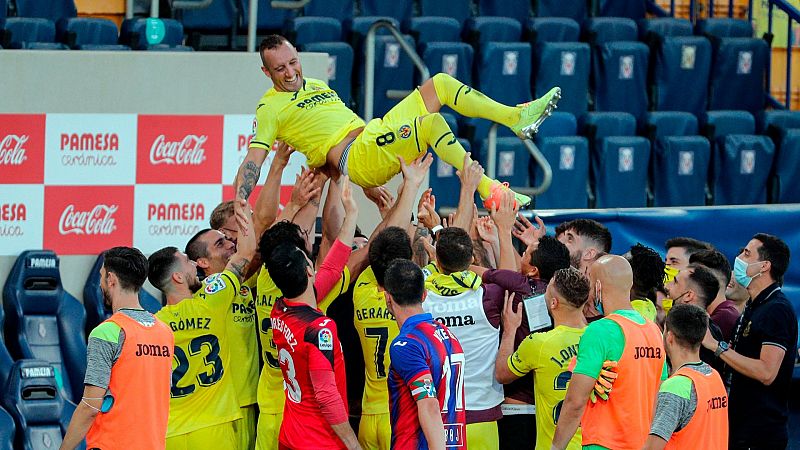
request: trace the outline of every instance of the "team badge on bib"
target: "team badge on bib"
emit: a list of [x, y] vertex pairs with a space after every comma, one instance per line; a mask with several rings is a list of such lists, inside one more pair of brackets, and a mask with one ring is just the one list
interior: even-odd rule
[[333, 350], [333, 335], [330, 329], [322, 328], [318, 334], [318, 346], [319, 350], [324, 351], [328, 351]]
[[221, 291], [226, 288], [226, 284], [223, 278], [220, 274], [213, 274], [204, 280], [205, 285], [204, 292], [207, 294], [214, 294]]
[[250, 288], [246, 286], [241, 286], [240, 289], [240, 293], [239, 291], [240, 296], [245, 297], [249, 297], [250, 295]]
[[408, 125], [404, 125], [399, 128], [398, 133], [399, 134], [401, 138], [406, 139], [410, 137], [411, 133], [411, 127]]

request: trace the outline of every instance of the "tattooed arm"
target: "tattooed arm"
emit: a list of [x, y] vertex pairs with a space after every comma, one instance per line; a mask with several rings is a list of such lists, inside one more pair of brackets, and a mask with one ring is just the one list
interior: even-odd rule
[[251, 194], [259, 179], [262, 166], [269, 152], [263, 149], [251, 147], [249, 150], [238, 171], [234, 185], [237, 198], [247, 200]]
[[[255, 234], [253, 231], [253, 221], [250, 209], [246, 207], [246, 200], [237, 199], [237, 222], [240, 223], [239, 230], [239, 235], [237, 241], [237, 249], [236, 254], [232, 255], [225, 269], [236, 275], [240, 282], [243, 280], [247, 267], [253, 259], [256, 249], [257, 244]], [[244, 226], [240, 225], [244, 222]]]

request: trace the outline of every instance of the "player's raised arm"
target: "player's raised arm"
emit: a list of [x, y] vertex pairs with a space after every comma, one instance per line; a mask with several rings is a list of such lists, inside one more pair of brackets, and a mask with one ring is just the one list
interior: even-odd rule
[[253, 223], [256, 236], [261, 236], [262, 232], [274, 223], [278, 214], [281, 180], [284, 170], [287, 165], [292, 154], [295, 150], [284, 142], [279, 141], [277, 146], [276, 153], [268, 172], [267, 177], [257, 200], [254, 211]]
[[241, 283], [247, 267], [253, 259], [257, 246], [255, 234], [253, 230], [253, 223], [252, 214], [247, 206], [246, 201], [241, 199], [237, 199], [237, 221], [239, 224], [239, 236], [237, 240], [237, 251], [230, 259], [225, 269], [228, 270], [238, 277]]

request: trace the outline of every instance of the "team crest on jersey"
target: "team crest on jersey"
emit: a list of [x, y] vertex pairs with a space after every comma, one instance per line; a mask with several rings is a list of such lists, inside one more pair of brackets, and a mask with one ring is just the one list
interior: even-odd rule
[[322, 328], [318, 334], [318, 344], [319, 350], [324, 351], [328, 351], [333, 350], [333, 335], [330, 329], [326, 328]]
[[411, 135], [411, 127], [408, 125], [404, 125], [399, 128], [398, 133], [399, 134], [401, 138], [406, 139], [410, 137]]
[[241, 286], [239, 292], [240, 296], [245, 297], [249, 297], [250, 295], [250, 288], [246, 286]]
[[226, 288], [226, 284], [223, 278], [220, 274], [213, 274], [205, 279], [205, 285], [204, 292], [207, 294], [214, 294], [221, 291]]

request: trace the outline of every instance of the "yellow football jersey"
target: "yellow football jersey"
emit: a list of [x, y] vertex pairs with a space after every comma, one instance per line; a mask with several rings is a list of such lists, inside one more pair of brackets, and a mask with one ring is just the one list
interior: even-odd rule
[[360, 338], [365, 367], [365, 386], [362, 401], [362, 414], [384, 414], [389, 412], [389, 401], [387, 383], [386, 379], [390, 364], [388, 345], [399, 335], [399, 329], [394, 317], [387, 309], [384, 293], [379, 291], [376, 278], [370, 266], [358, 277], [353, 291], [354, 313], [354, 324]]
[[[548, 450], [553, 440], [557, 421], [572, 373], [568, 366], [577, 354], [579, 341], [585, 330], [560, 325], [545, 333], [532, 333], [522, 342], [517, 350], [508, 359], [508, 368], [519, 377], [531, 371], [534, 373], [534, 392], [536, 408], [537, 443], [536, 450]], [[581, 433], [580, 427], [569, 443], [568, 450], [581, 450]]]
[[203, 428], [239, 419], [241, 415], [233, 380], [229, 374], [230, 362], [230, 344], [226, 338], [227, 316], [230, 306], [239, 293], [240, 285], [238, 280], [229, 270], [207, 277], [192, 298], [186, 299], [177, 304], [164, 306], [155, 316], [172, 329], [175, 341], [174, 348], [170, 405], [167, 437], [177, 436]]
[[237, 297], [231, 305], [228, 317], [227, 335], [229, 340], [230, 356], [233, 365], [231, 370], [240, 408], [257, 403], [257, 388], [259, 376], [259, 361], [257, 335], [255, 323], [256, 319], [255, 308], [257, 274], [254, 274], [251, 278], [245, 281], [239, 288]]
[[259, 148], [269, 151], [275, 139], [283, 141], [304, 154], [310, 167], [315, 168], [325, 164], [328, 151], [342, 140], [349, 132], [365, 126], [365, 122], [342, 102], [337, 93], [321, 80], [304, 78], [303, 88], [297, 92], [280, 92], [271, 87], [261, 98], [257, 107], [254, 125], [254, 136], [250, 143], [250, 147]]
[[[283, 386], [283, 376], [279, 364], [277, 348], [273, 340], [272, 324], [270, 316], [275, 301], [283, 296], [273, 281], [266, 268], [263, 265], [258, 275], [257, 288], [258, 297], [256, 303], [257, 328], [263, 354], [264, 362], [258, 382], [257, 398], [260, 413], [273, 414], [282, 413], [285, 398]], [[318, 308], [324, 313], [333, 301], [346, 290], [350, 283], [350, 273], [347, 267], [345, 266], [342, 276], [327, 296], [318, 303]]]

